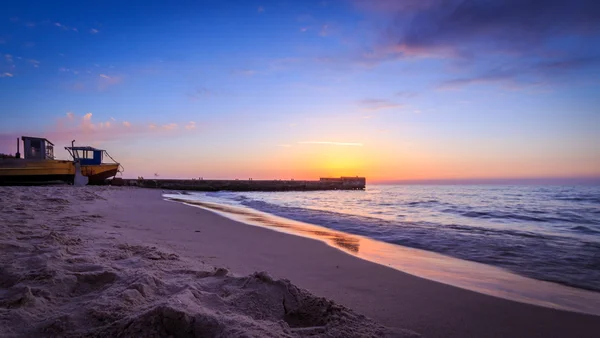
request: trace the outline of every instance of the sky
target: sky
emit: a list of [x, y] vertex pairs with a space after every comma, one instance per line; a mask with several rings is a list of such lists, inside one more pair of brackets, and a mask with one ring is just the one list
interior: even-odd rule
[[379, 0], [109, 1], [4, 1], [0, 5], [0, 153], [15, 153], [17, 138], [23, 135], [46, 137], [55, 144], [57, 158], [69, 159], [63, 148], [75, 140], [76, 145], [89, 145], [105, 149], [126, 168], [123, 177], [154, 176], [165, 178], [316, 179], [325, 176], [366, 176], [369, 181], [540, 178], [600, 178], [600, 2], [591, 0]]

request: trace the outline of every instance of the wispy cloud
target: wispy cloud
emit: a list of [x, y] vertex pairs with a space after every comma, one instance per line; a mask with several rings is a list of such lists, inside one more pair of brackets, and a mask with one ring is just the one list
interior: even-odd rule
[[100, 32], [98, 31], [100, 30], [93, 28], [88, 31], [92, 34], [96, 34]]
[[244, 69], [240, 70], [237, 70], [233, 72], [238, 75], [248, 76], [252, 76], [258, 73], [256, 70], [250, 69]]
[[[67, 31], [71, 31], [76, 32], [80, 31], [78, 29], [74, 27], [70, 27], [59, 22], [55, 22], [54, 25], [55, 26]], [[35, 27], [35, 23], [34, 25], [31, 27]]]
[[123, 77], [111, 75], [113, 76], [111, 76], [104, 74], [99, 74], [100, 80], [98, 84], [98, 89], [101, 90], [108, 88], [110, 86], [115, 85], [121, 83]]
[[259, 6], [257, 10], [258, 13], [260, 14], [265, 12], [265, 8], [261, 6]]
[[358, 102], [362, 109], [366, 111], [374, 111], [386, 109], [391, 109], [402, 108], [403, 105], [387, 100], [383, 99], [363, 99]]
[[355, 146], [362, 147], [364, 143], [347, 142], [343, 142], [323, 141], [304, 141], [300, 142], [296, 142], [299, 144], [313, 144], [324, 145], [343, 146]]
[[124, 124], [122, 125], [128, 128], [131, 127], [131, 123], [127, 121], [125, 121], [121, 124]]
[[206, 98], [212, 96], [214, 93], [210, 90], [206, 88], [203, 87], [203, 88], [198, 89], [191, 93], [186, 94], [190, 99], [194, 101], [198, 100], [202, 98]]
[[288, 148], [294, 146], [291, 144], [278, 144], [275, 146], [280, 147]]
[[396, 92], [395, 95], [396, 97], [405, 98], [413, 98], [418, 96], [418, 93], [410, 91], [398, 91], [400, 92]]
[[4, 78], [5, 77], [11, 77], [15, 76], [11, 73], [7, 72], [3, 73], [0, 73], [0, 77]]
[[196, 128], [196, 122], [192, 121], [190, 121], [185, 125], [185, 129], [188, 130], [192, 130]]
[[166, 124], [162, 126], [162, 129], [167, 130], [173, 130], [177, 129], [178, 125], [174, 123], [168, 123], [170, 124]]

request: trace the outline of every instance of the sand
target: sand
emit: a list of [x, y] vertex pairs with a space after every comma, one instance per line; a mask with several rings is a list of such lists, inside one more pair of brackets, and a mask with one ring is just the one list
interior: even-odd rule
[[185, 257], [167, 248], [150, 245], [141, 236], [129, 237], [120, 234], [118, 228], [145, 226], [167, 228], [170, 224], [151, 222], [139, 224], [124, 217], [111, 217], [113, 202], [131, 214], [140, 211], [112, 197], [124, 193], [107, 187], [0, 187], [0, 231], [3, 235], [0, 241], [0, 336], [109, 337], [295, 337], [312, 336], [335, 337], [409, 337], [417, 335], [405, 330], [387, 328], [364, 316], [324, 298], [318, 297], [284, 279], [275, 279], [266, 272], [257, 272], [244, 276], [232, 274], [228, 269]]
[[0, 189], [0, 308], [0, 336], [285, 336], [361, 337], [366, 336], [414, 336], [416, 331], [426, 337], [595, 337], [600, 330], [600, 317], [550, 309], [501, 299], [423, 279], [354, 257], [321, 242], [236, 222], [202, 209], [163, 200], [160, 190], [107, 187], [12, 187]]

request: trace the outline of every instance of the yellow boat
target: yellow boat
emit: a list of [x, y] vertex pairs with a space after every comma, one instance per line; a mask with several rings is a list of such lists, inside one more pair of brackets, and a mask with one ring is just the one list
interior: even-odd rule
[[45, 138], [22, 136], [24, 153], [22, 159], [19, 150], [19, 140], [17, 140], [17, 152], [14, 157], [4, 156], [0, 158], [0, 184], [29, 184], [46, 183], [58, 181], [73, 183], [78, 166], [82, 175], [88, 177], [88, 184], [102, 184], [107, 178], [114, 177], [123, 167], [118, 163], [101, 163], [105, 154], [112, 159], [105, 150], [88, 147], [66, 147], [73, 158], [73, 161], [59, 160], [54, 159], [54, 144]]
[[[118, 172], [122, 172], [122, 166], [113, 159], [106, 150], [94, 148], [89, 146], [81, 146], [77, 147], [73, 146], [64, 148], [72, 155], [74, 161], [79, 162], [81, 166], [81, 173], [89, 179], [89, 184], [103, 184], [106, 179], [116, 176]], [[114, 163], [103, 163], [104, 155], [108, 156]]]

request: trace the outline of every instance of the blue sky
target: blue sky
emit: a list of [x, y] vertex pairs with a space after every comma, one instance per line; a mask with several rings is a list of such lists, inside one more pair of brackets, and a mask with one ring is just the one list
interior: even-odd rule
[[171, 177], [196, 177], [315, 178], [322, 175], [366, 175], [380, 180], [401, 179], [536, 177], [599, 177], [600, 169], [600, 6], [591, 0], [559, 1], [410, 0], [252, 1], [100, 1], [17, 2], [0, 6], [0, 152], [13, 153], [15, 138], [23, 134], [45, 136], [61, 147], [72, 140], [105, 148], [127, 167], [129, 176], [157, 174]]

